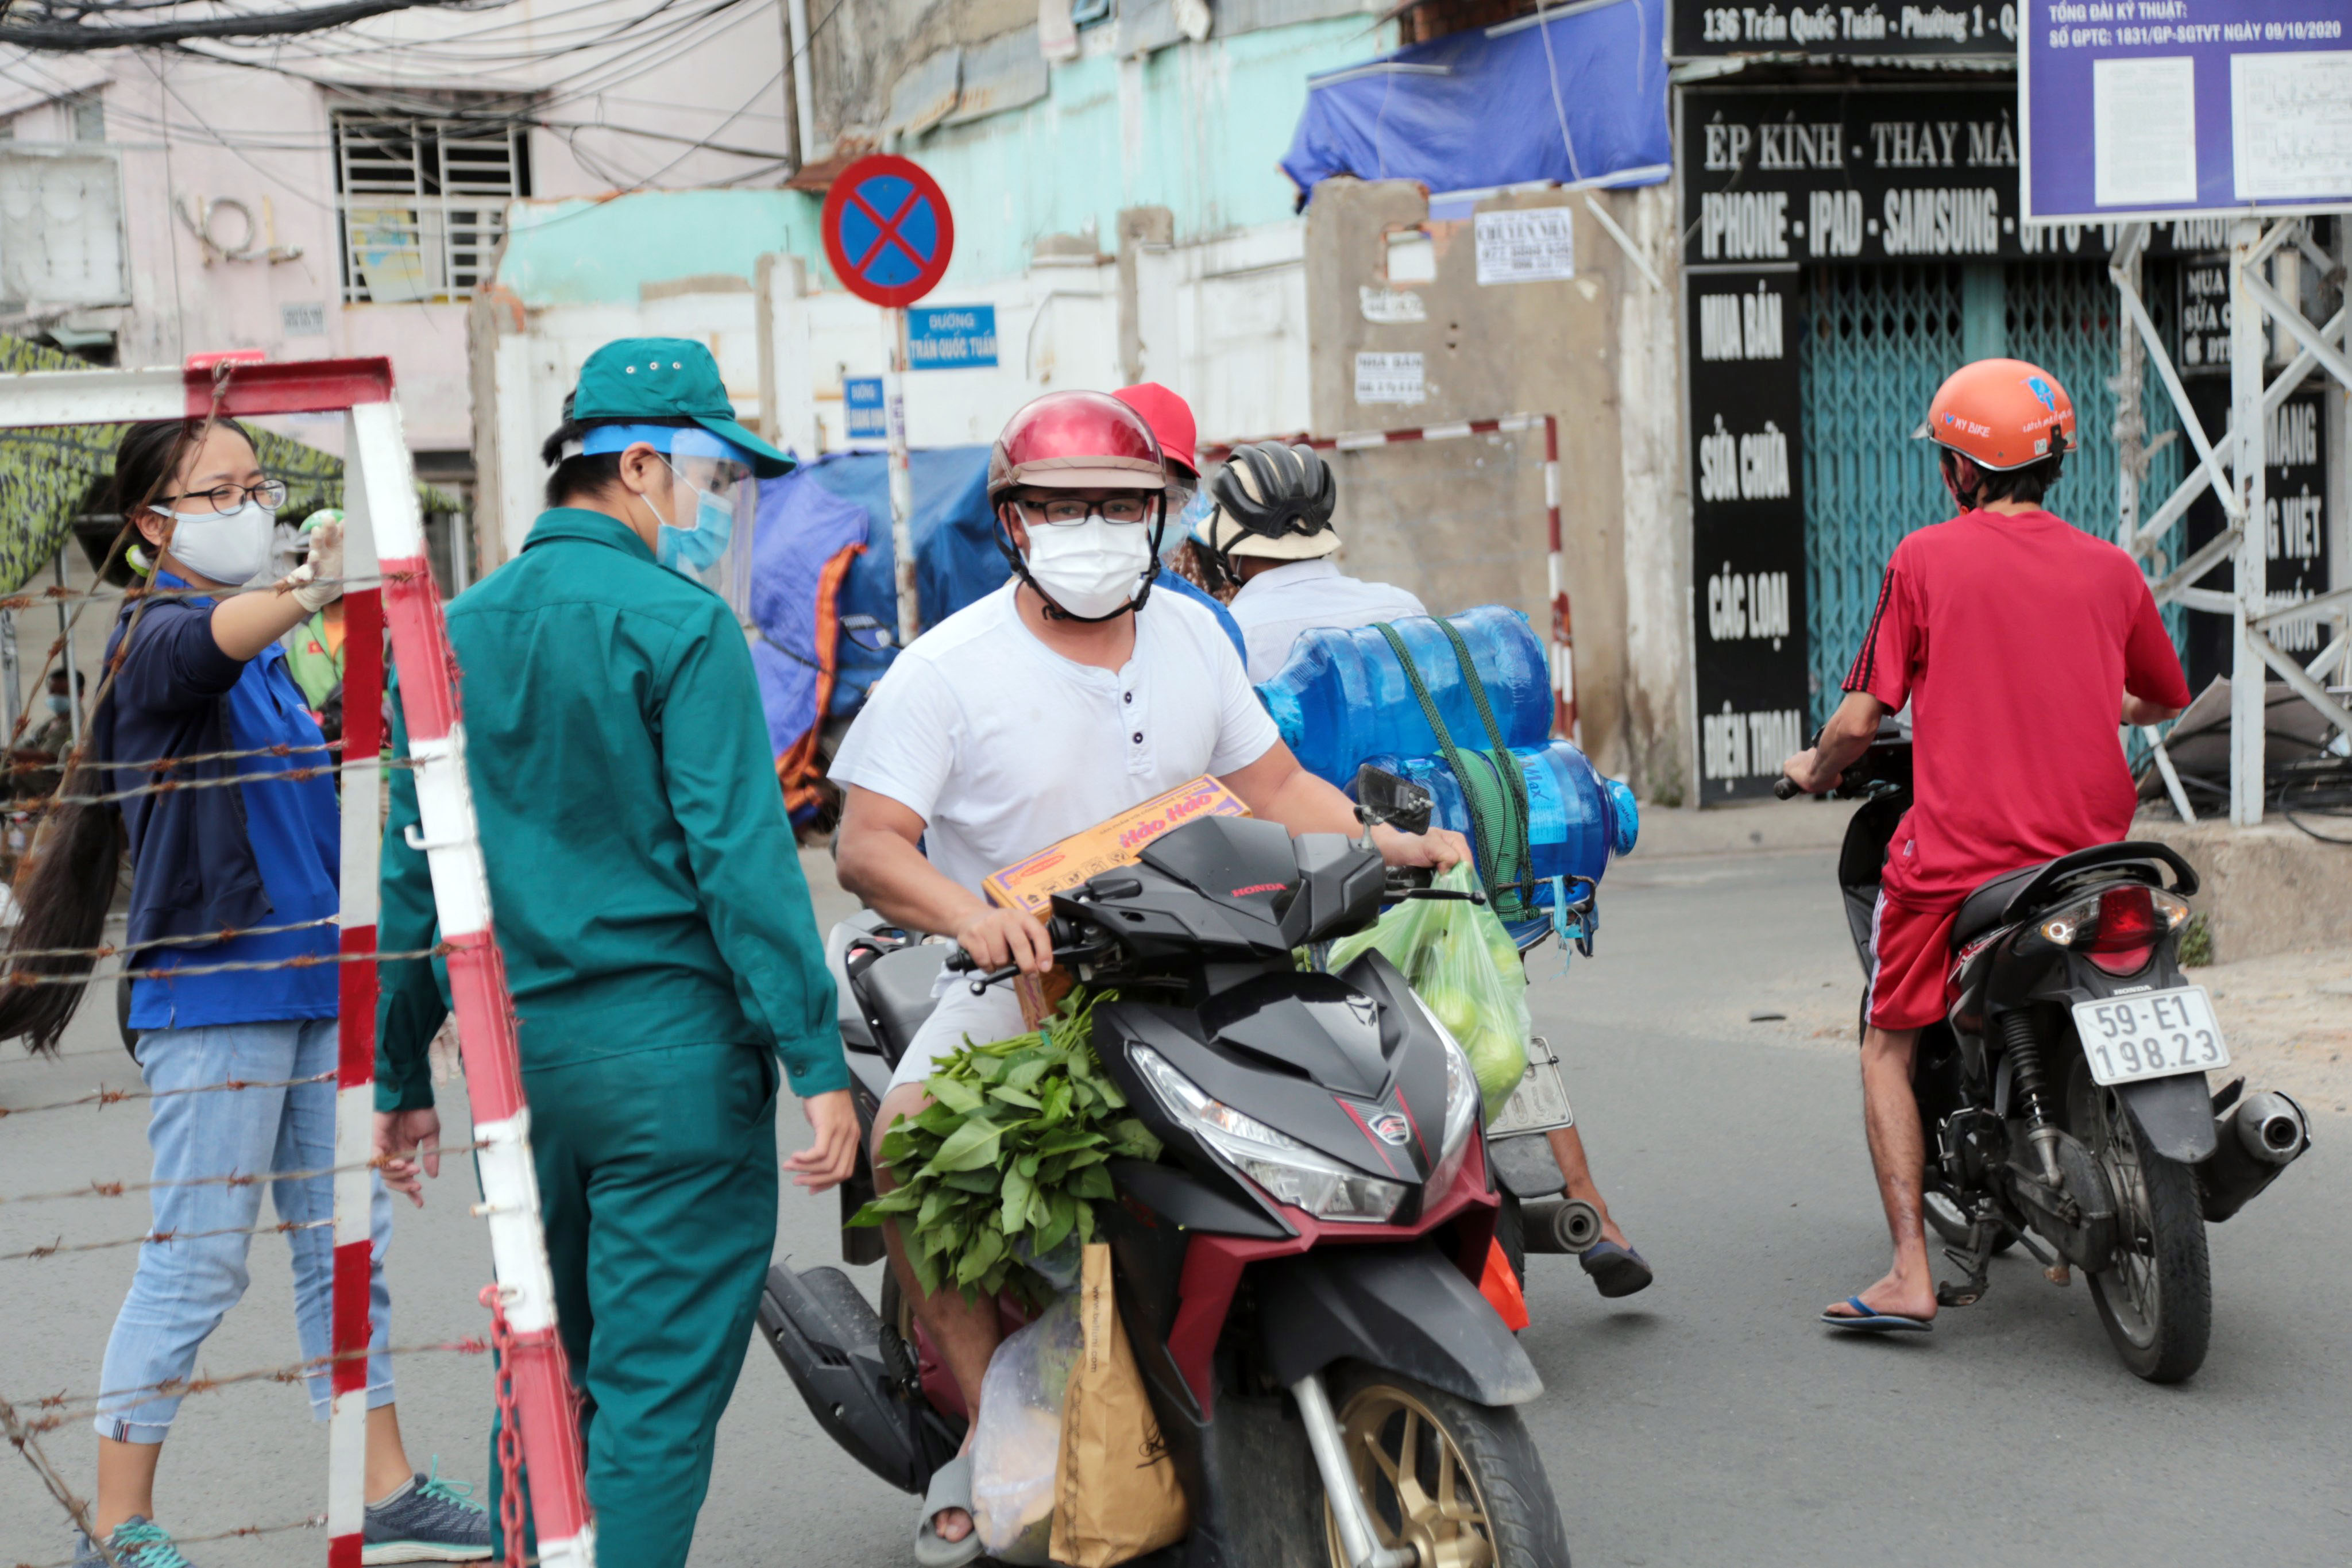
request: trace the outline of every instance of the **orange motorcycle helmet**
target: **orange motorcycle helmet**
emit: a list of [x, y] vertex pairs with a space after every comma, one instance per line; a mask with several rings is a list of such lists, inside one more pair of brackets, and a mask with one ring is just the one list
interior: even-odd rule
[[2022, 360], [1998, 358], [1973, 362], [1950, 375], [1933, 395], [1927, 420], [1914, 434], [1966, 458], [1989, 472], [2013, 470], [2074, 448], [2075, 415], [2071, 397], [2056, 378], [2042, 368]]

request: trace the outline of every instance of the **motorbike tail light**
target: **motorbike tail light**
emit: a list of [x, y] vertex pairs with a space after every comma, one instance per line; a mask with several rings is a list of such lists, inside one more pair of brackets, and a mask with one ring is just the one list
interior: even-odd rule
[[2036, 925], [2040, 936], [2056, 945], [2073, 948], [2094, 956], [2129, 957], [2128, 965], [2118, 970], [2112, 962], [2100, 962], [2101, 968], [2127, 974], [2144, 964], [2156, 941], [2184, 924], [2190, 912], [2187, 903], [2174, 895], [2141, 885], [2116, 886], [2045, 915]]
[[2147, 949], [2166, 928], [2156, 910], [2149, 888], [2132, 884], [2107, 889], [2099, 895], [2095, 931], [2087, 941], [2075, 943], [2095, 954], [2111, 954]]

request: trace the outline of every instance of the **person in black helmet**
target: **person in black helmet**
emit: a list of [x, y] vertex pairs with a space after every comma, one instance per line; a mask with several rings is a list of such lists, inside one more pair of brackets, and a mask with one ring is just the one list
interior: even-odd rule
[[[1330, 522], [1337, 489], [1331, 470], [1310, 447], [1269, 442], [1237, 447], [1210, 488], [1215, 509], [1193, 534], [1210, 571], [1241, 585], [1227, 605], [1245, 637], [1247, 671], [1252, 682], [1263, 682], [1282, 669], [1301, 634], [1317, 627], [1354, 628], [1429, 613], [1417, 597], [1402, 588], [1345, 576], [1329, 558], [1341, 543]], [[1591, 1173], [1580, 1131], [1570, 1126], [1550, 1131], [1547, 1139], [1570, 1196], [1591, 1203], [1602, 1217], [1602, 1235], [1579, 1257], [1580, 1265], [1604, 1298], [1627, 1296], [1649, 1286], [1654, 1272], [1617, 1225]]]
[[1247, 644], [1247, 676], [1261, 683], [1280, 670], [1301, 632], [1318, 627], [1350, 628], [1429, 614], [1418, 598], [1402, 588], [1345, 576], [1329, 558], [1341, 545], [1331, 521], [1337, 493], [1331, 471], [1309, 446], [1266, 442], [1236, 447], [1211, 487], [1214, 509], [1196, 533], [1214, 571], [1240, 585], [1228, 605]]

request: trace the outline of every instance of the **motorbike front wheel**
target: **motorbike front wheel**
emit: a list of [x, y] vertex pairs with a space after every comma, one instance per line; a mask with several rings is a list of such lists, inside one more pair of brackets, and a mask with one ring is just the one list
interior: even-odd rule
[[2114, 1265], [2089, 1277], [2095, 1305], [2112, 1343], [2127, 1368], [2144, 1380], [2162, 1384], [2183, 1381], [2200, 1369], [2209, 1349], [2211, 1320], [2210, 1262], [2194, 1171], [2146, 1147], [2137, 1124], [2115, 1089], [2095, 1085], [2080, 1057], [2074, 1065], [2069, 1097], [2070, 1122], [2099, 1164], [2116, 1196], [2118, 1246]]
[[[1346, 1452], [1381, 1545], [1411, 1547], [1423, 1563], [1456, 1568], [1568, 1568], [1570, 1559], [1563, 1524], [1538, 1453], [1517, 1410], [1479, 1405], [1399, 1373], [1350, 1363], [1334, 1371], [1330, 1391]], [[1331, 1568], [1351, 1568], [1327, 1502], [1327, 1542]]]

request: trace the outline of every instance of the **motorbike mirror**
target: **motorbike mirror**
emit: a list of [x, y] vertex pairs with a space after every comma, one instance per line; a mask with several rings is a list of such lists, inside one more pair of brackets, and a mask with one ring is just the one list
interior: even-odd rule
[[1433, 809], [1433, 798], [1428, 790], [1391, 772], [1368, 764], [1360, 769], [1354, 781], [1359, 816], [1367, 827], [1384, 823], [1403, 833], [1419, 834], [1429, 830]]

